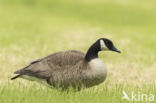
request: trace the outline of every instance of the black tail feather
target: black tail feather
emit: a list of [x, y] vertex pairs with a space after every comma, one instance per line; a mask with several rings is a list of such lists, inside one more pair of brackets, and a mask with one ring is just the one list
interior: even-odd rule
[[13, 80], [21, 76], [20, 74], [18, 75], [17, 75], [11, 78], [11, 80]]

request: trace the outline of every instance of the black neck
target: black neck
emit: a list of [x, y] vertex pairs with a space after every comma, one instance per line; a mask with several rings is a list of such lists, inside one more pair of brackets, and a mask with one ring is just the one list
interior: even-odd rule
[[89, 62], [91, 60], [95, 58], [98, 58], [98, 53], [100, 50], [100, 46], [98, 42], [97, 42], [93, 44], [89, 49], [85, 57], [85, 60]]

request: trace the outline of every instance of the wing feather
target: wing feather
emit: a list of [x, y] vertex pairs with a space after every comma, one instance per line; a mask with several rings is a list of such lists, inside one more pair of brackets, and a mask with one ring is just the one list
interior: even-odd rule
[[84, 59], [85, 54], [81, 52], [73, 50], [69, 50], [71, 51], [59, 52], [55, 53], [48, 56], [44, 58], [39, 59], [30, 63], [31, 64], [26, 67], [15, 72], [15, 74], [25, 75], [37, 77], [38, 78], [47, 79], [52, 78], [50, 77], [56, 73], [54, 72], [60, 71], [65, 69], [69, 69], [74, 68], [72, 67], [81, 60], [85, 60]]

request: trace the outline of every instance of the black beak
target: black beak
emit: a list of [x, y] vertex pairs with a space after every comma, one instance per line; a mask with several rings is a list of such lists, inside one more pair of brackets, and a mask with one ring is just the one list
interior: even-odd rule
[[111, 50], [116, 52], [121, 53], [120, 50], [119, 50], [113, 46], [111, 49]]

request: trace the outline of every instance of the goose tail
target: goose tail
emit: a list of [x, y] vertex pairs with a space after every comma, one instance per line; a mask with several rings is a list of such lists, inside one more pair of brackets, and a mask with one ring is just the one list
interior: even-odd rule
[[18, 75], [17, 75], [11, 78], [11, 80], [13, 80], [21, 76], [20, 74]]

